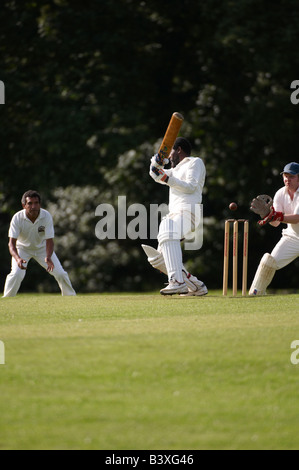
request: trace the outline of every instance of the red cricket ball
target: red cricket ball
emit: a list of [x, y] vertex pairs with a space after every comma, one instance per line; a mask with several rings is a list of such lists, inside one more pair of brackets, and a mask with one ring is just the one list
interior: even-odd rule
[[229, 209], [232, 211], [236, 211], [238, 209], [238, 205], [234, 202], [233, 202], [229, 205]]

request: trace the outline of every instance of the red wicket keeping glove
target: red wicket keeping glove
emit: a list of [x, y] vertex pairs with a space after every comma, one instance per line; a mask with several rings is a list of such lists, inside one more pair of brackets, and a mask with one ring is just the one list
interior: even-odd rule
[[284, 213], [275, 211], [274, 207], [272, 207], [268, 216], [267, 216], [262, 220], [257, 223], [261, 226], [267, 225], [265, 224], [276, 221], [283, 222], [284, 218]]
[[169, 178], [168, 176], [163, 169], [160, 169], [154, 166], [151, 166], [149, 174], [156, 182], [163, 184], [167, 184]]

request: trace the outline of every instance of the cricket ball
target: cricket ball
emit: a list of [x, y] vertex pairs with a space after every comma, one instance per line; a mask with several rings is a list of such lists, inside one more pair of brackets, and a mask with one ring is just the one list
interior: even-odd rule
[[236, 211], [238, 209], [238, 205], [234, 202], [233, 202], [229, 205], [229, 209], [232, 211]]

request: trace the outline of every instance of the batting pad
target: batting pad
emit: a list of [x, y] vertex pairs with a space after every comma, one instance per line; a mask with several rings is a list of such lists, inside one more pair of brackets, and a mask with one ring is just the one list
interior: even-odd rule
[[[163, 255], [160, 251], [150, 246], [146, 245], [141, 245], [148, 259], [148, 261], [152, 267], [158, 270], [164, 274], [168, 275]], [[189, 291], [194, 292], [198, 289], [198, 285], [203, 283], [194, 276], [188, 273], [187, 269], [183, 265], [182, 273], [184, 281], [188, 287]]]
[[167, 275], [168, 275], [164, 259], [163, 254], [154, 248], [150, 246], [146, 245], [142, 245], [142, 247], [144, 251], [148, 258], [148, 262], [156, 269]]
[[166, 269], [167, 267], [168, 277], [169, 281], [176, 281], [183, 284], [183, 276], [182, 269], [183, 271], [182, 256], [182, 252], [181, 248], [180, 241], [169, 241], [165, 242], [161, 245], [161, 250], [165, 261]]
[[158, 240], [160, 246], [166, 242], [173, 242], [175, 241], [180, 243], [181, 236], [180, 233], [179, 228], [176, 222], [166, 216], [166, 217], [162, 219], [159, 229], [158, 238], [157, 236]]
[[270, 254], [266, 253], [263, 257], [257, 270], [256, 274], [249, 292], [249, 295], [253, 296], [256, 295], [266, 295], [266, 290], [272, 281], [274, 276], [277, 269], [277, 265], [276, 261]]

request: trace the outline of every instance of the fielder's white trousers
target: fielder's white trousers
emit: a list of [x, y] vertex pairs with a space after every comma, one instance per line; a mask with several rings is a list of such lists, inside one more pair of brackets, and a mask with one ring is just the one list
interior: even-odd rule
[[282, 238], [271, 253], [272, 256], [276, 261], [278, 269], [281, 269], [288, 265], [296, 259], [299, 255], [299, 240], [295, 238], [291, 237], [287, 235], [283, 235]]
[[[12, 259], [11, 273], [7, 276], [4, 291], [3, 297], [12, 297], [16, 296], [25, 277], [26, 271], [19, 268], [17, 263], [13, 257]], [[67, 273], [63, 268], [58, 258], [54, 252], [52, 258], [54, 269], [50, 274], [55, 278], [59, 286], [63, 296], [76, 296], [76, 293], [73, 288]], [[31, 253], [22, 248], [18, 248], [18, 255], [27, 262], [27, 266], [31, 259], [35, 259], [45, 270], [48, 266], [45, 261], [46, 255], [45, 249], [42, 249], [34, 253]]]

